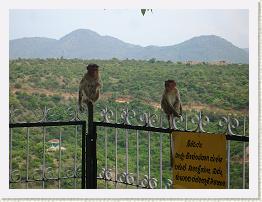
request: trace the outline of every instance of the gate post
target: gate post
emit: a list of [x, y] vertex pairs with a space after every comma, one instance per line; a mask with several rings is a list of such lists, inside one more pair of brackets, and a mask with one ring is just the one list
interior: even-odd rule
[[94, 125], [93, 116], [93, 105], [90, 101], [88, 104], [88, 132], [86, 138], [86, 188], [89, 189], [96, 189], [97, 187], [97, 165], [96, 146], [96, 140], [97, 136], [96, 131], [96, 126]]
[[86, 124], [85, 122], [82, 126], [82, 177], [81, 188], [84, 189], [86, 188], [86, 134], [87, 136], [86, 131]]

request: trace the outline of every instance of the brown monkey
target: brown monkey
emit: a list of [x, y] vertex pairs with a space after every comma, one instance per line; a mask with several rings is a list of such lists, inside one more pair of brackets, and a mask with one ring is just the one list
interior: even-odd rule
[[162, 96], [161, 103], [161, 107], [165, 113], [166, 113], [169, 125], [169, 128], [171, 128], [173, 124], [172, 123], [174, 117], [180, 117], [182, 114], [182, 108], [179, 91], [176, 87], [176, 82], [173, 80], [169, 80], [165, 81], [165, 88], [164, 92]]
[[82, 103], [85, 103], [87, 106], [90, 101], [92, 104], [94, 103], [98, 100], [100, 93], [101, 84], [99, 72], [99, 66], [96, 64], [90, 64], [85, 68], [87, 68], [87, 72], [83, 77], [80, 82], [79, 89], [79, 96], [78, 103], [80, 111], [83, 111], [83, 108]]
[[[182, 114], [182, 108], [179, 91], [176, 87], [176, 82], [173, 80], [169, 80], [165, 81], [165, 88], [164, 92], [162, 96], [161, 103], [161, 107], [165, 113], [166, 113], [169, 125], [169, 129], [173, 127], [173, 118], [176, 117], [180, 117]], [[174, 151], [172, 138], [172, 134], [170, 134], [170, 148], [171, 148], [170, 153], [171, 169], [173, 166], [173, 157]]]

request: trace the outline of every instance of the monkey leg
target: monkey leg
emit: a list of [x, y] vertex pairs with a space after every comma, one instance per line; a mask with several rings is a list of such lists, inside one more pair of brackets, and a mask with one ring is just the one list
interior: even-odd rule
[[170, 128], [173, 129], [174, 128], [173, 119], [174, 119], [174, 115], [172, 113], [170, 116]]
[[169, 127], [171, 129], [172, 128], [171, 119], [171, 115], [169, 114], [167, 114], [167, 118]]

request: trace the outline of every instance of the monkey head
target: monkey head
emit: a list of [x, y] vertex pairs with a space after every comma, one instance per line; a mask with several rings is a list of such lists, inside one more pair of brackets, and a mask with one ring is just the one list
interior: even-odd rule
[[175, 89], [176, 88], [176, 84], [175, 80], [168, 80], [166, 81], [165, 82], [165, 88], [167, 92], [169, 92]]
[[99, 66], [96, 64], [90, 64], [85, 68], [87, 68], [88, 74], [93, 78], [98, 79], [99, 77]]

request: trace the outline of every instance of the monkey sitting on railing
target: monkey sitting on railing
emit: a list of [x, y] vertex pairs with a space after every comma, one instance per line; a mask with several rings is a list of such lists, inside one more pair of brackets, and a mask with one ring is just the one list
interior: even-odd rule
[[93, 105], [99, 98], [100, 94], [100, 89], [102, 85], [100, 80], [99, 67], [97, 64], [90, 64], [86, 67], [87, 69], [87, 71], [83, 77], [80, 82], [79, 88], [79, 92], [78, 103], [80, 111], [83, 111], [83, 108], [82, 103], [86, 104], [86, 107], [90, 101]]
[[176, 87], [176, 82], [173, 80], [169, 80], [165, 81], [165, 88], [164, 92], [162, 96], [161, 103], [161, 107], [165, 113], [166, 113], [169, 125], [169, 128], [172, 128], [173, 124], [173, 118], [176, 117], [180, 117], [182, 114], [182, 108], [179, 91]]

